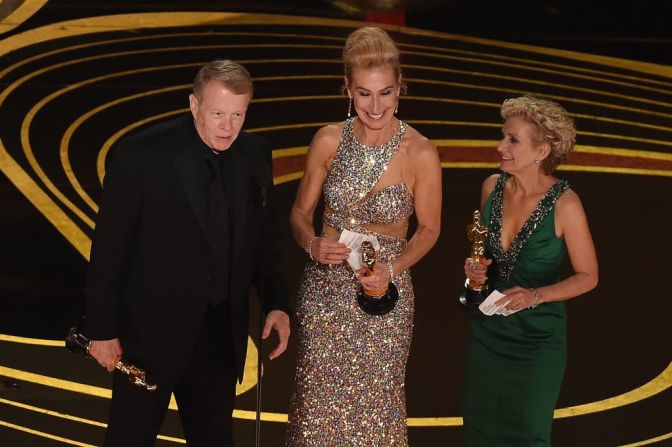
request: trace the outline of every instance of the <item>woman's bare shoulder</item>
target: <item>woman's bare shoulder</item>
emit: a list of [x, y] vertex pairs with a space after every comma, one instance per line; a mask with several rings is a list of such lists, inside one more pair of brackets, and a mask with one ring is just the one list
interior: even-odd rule
[[416, 159], [421, 162], [430, 159], [438, 159], [438, 151], [435, 145], [427, 138], [410, 125], [407, 125], [407, 127], [404, 138], [409, 157], [412, 159]]
[[340, 139], [343, 131], [344, 123], [340, 122], [341, 123], [332, 124], [324, 126], [318, 130], [315, 134], [313, 138], [312, 145], [324, 145], [333, 146], [334, 144], [337, 146]]
[[496, 184], [500, 177], [500, 173], [496, 173], [489, 176], [483, 181], [482, 187], [484, 191], [491, 192], [494, 188]]
[[320, 164], [328, 164], [335, 154], [338, 147], [343, 130], [343, 123], [337, 123], [322, 127], [314, 135], [309, 147], [308, 156], [309, 161], [312, 160], [319, 160]]
[[555, 209], [556, 207], [556, 213], [560, 213], [562, 215], [566, 214], [571, 215], [577, 213], [583, 214], [584, 213], [582, 204], [579, 195], [573, 190], [570, 188], [563, 192], [560, 196], [556, 202]]

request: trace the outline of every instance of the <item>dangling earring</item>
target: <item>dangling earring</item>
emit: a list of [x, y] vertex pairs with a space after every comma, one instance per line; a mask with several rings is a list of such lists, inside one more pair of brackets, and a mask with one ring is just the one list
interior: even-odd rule
[[348, 107], [347, 118], [350, 118], [351, 116], [352, 102], [352, 98], [350, 95], [349, 98]]
[[398, 113], [399, 101], [399, 96], [397, 96], [397, 100], [394, 112], [394, 116], [395, 115]]
[[540, 167], [542, 160], [538, 159], [535, 159], [534, 162], [537, 167]]

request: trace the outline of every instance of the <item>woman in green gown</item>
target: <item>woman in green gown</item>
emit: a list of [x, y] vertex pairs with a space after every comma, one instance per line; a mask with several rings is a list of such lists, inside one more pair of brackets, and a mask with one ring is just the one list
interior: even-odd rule
[[[466, 259], [465, 272], [469, 280], [488, 281], [491, 286], [505, 295], [498, 303], [506, 305], [509, 316], [477, 314], [471, 322], [467, 354], [464, 412], [465, 439], [467, 447], [538, 447], [551, 445], [551, 423], [566, 363], [566, 318], [564, 301], [578, 296], [594, 288], [598, 280], [598, 269], [594, 246], [583, 207], [577, 194], [569, 188], [568, 183], [553, 176], [554, 170], [567, 156], [574, 146], [576, 132], [573, 122], [564, 109], [556, 103], [529, 96], [505, 100], [500, 111], [504, 122], [502, 139], [497, 148], [501, 158], [501, 172], [484, 180], [481, 197], [482, 223], [488, 227], [485, 264]], [[567, 253], [574, 273], [562, 280], [557, 276]]]

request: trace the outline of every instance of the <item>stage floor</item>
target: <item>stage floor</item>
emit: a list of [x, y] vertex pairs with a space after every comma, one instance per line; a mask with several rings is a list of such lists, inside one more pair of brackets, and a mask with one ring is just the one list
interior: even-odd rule
[[[237, 2], [164, 2], [162, 7], [126, 2], [91, 5], [62, 1], [14, 1], [0, 5], [0, 316], [0, 446], [100, 446], [109, 404], [110, 376], [92, 361], [66, 352], [61, 339], [82, 311], [86, 266], [107, 156], [120, 136], [187, 111], [191, 80], [199, 65], [216, 58], [231, 58], [246, 65], [255, 79], [255, 94], [244, 128], [268, 138], [274, 146], [274, 175], [279, 197], [287, 277], [294, 296], [306, 256], [290, 237], [288, 215], [302, 171], [307, 144], [320, 126], [345, 119], [347, 101], [340, 93], [342, 74], [340, 55], [344, 37], [368, 17], [405, 23], [412, 26], [385, 25], [402, 50], [403, 71], [410, 89], [400, 102], [399, 117], [431, 139], [439, 149], [443, 167], [443, 231], [435, 249], [412, 270], [416, 291], [415, 330], [406, 380], [410, 446], [462, 445], [461, 399], [468, 316], [455, 301], [464, 280], [461, 266], [469, 248], [464, 229], [478, 204], [481, 180], [498, 169], [495, 147], [500, 135], [499, 105], [506, 98], [532, 92], [558, 101], [570, 111], [578, 127], [578, 148], [558, 173], [580, 195], [589, 218], [600, 261], [599, 288], [569, 303], [569, 357], [554, 426], [554, 446], [672, 446], [672, 390], [671, 297], [663, 279], [669, 272], [672, 158], [672, 64], [672, 40], [631, 38], [623, 47], [603, 36], [526, 35], [517, 40], [498, 38], [492, 28], [475, 35], [454, 16], [451, 30], [428, 18], [431, 0], [405, 13], [374, 14], [365, 8], [348, 9], [331, 2], [295, 2], [293, 11], [258, 2], [252, 10]], [[264, 361], [262, 446], [282, 446], [294, 365], [292, 346], [278, 361]], [[255, 364], [248, 361], [248, 371], [240, 390], [234, 417], [238, 446], [254, 446]], [[170, 410], [157, 446], [184, 444], [177, 412]], [[251, 337], [250, 358], [255, 356], [257, 339]]]

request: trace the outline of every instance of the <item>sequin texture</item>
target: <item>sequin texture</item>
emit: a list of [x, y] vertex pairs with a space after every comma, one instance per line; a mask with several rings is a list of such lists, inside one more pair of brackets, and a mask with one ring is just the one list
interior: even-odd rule
[[396, 153], [400, 143], [405, 133], [406, 125], [401, 121], [398, 130], [389, 141], [379, 146], [369, 147], [356, 140], [354, 133], [354, 123], [356, 118], [351, 118], [345, 122], [344, 128], [338, 150], [331, 165], [323, 186], [323, 190], [325, 201], [334, 212], [343, 212], [365, 197], [373, 188], [383, 174], [389, 162]]
[[[395, 275], [394, 281], [401, 296], [393, 311], [383, 316], [368, 315], [359, 308], [356, 298], [360, 283], [347, 265], [330, 266], [309, 261], [305, 269], [299, 292], [296, 314], [297, 365], [294, 391], [290, 403], [287, 447], [407, 447], [407, 439], [404, 378], [411, 340], [414, 297], [410, 274], [406, 270]], [[363, 224], [386, 224], [407, 218], [413, 210], [412, 196], [402, 183], [371, 193], [398, 148], [405, 126], [402, 122], [398, 133], [385, 145], [372, 148], [356, 142], [352, 133], [352, 120], [347, 120], [344, 133], [323, 187], [325, 200], [331, 211], [324, 222], [339, 230], [346, 229], [375, 234], [381, 245], [379, 260], [385, 262], [395, 259], [407, 245], [405, 239], [368, 231]], [[375, 169], [361, 169], [361, 162], [373, 156]]]
[[413, 199], [405, 184], [401, 182], [370, 194], [361, 202], [349, 209], [347, 213], [334, 213], [327, 209], [324, 216], [324, 222], [328, 225], [334, 228], [342, 228], [366, 225], [372, 225], [389, 224], [408, 219], [414, 210], [414, 206]]

